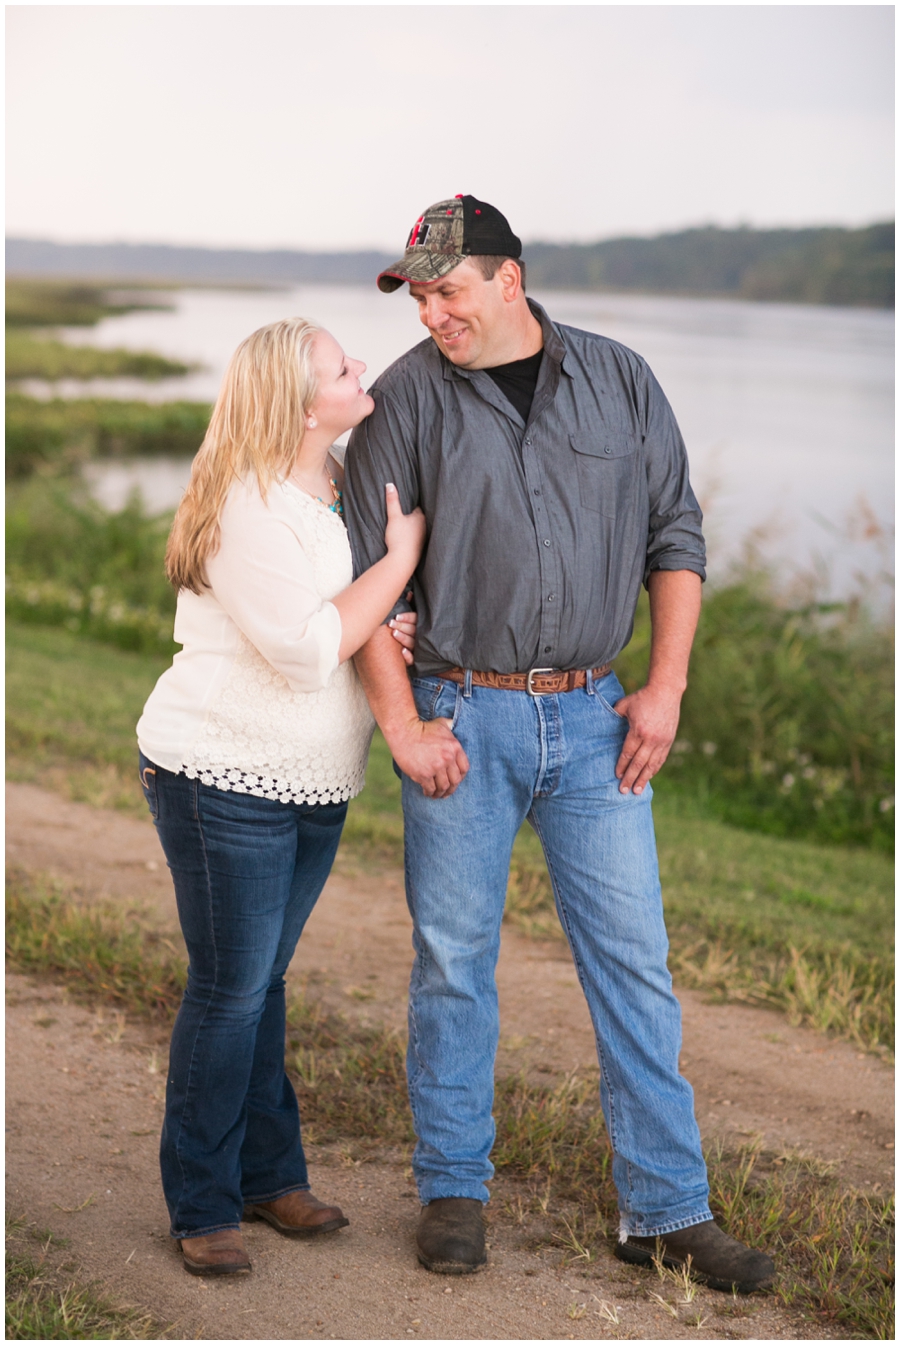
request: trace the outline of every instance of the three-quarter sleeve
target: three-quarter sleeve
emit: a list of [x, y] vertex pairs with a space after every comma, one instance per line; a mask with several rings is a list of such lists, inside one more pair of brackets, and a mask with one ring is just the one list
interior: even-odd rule
[[342, 627], [338, 609], [318, 594], [313, 566], [294, 525], [268, 508], [254, 485], [233, 489], [221, 517], [219, 549], [207, 562], [207, 575], [214, 597], [234, 623], [272, 667], [284, 676], [292, 690], [307, 692], [322, 690], [338, 665]]
[[690, 484], [687, 451], [671, 406], [651, 370], [644, 364], [640, 394], [649, 503], [649, 522], [644, 583], [653, 570], [691, 570], [705, 580], [705, 545], [702, 530], [702, 513]]

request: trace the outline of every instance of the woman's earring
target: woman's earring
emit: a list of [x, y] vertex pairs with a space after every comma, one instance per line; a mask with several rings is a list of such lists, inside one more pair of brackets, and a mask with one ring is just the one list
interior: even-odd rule
[[311, 416], [308, 419], [307, 424], [308, 428], [312, 429], [316, 428], [317, 424], [315, 417]]

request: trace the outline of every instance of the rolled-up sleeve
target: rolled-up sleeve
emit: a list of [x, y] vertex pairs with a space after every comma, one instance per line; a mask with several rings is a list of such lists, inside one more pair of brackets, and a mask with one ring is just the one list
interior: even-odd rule
[[[352, 432], [345, 459], [344, 505], [353, 561], [354, 577], [358, 577], [387, 554], [384, 538], [386, 522], [385, 485], [392, 482], [397, 487], [403, 512], [407, 513], [420, 504], [419, 485], [415, 446], [415, 432], [411, 418], [394, 398], [376, 388], [371, 389], [376, 405], [371, 415]], [[385, 620], [399, 612], [411, 610], [411, 603], [401, 597]]]
[[706, 553], [702, 529], [702, 513], [690, 484], [687, 452], [671, 406], [651, 370], [643, 364], [643, 381], [640, 392], [649, 505], [649, 524], [644, 584], [653, 570], [691, 570], [706, 580]]
[[207, 562], [207, 576], [214, 596], [249, 641], [295, 691], [313, 692], [324, 688], [338, 665], [342, 626], [338, 608], [319, 596], [311, 563], [295, 530], [271, 512], [255, 491], [239, 488], [230, 494], [221, 518], [219, 550]]

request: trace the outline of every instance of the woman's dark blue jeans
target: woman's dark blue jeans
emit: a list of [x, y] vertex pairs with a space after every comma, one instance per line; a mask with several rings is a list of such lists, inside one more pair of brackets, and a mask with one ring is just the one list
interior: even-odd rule
[[180, 921], [189, 956], [187, 985], [172, 1036], [160, 1161], [173, 1238], [189, 1238], [239, 1226], [244, 1203], [268, 1201], [309, 1186], [295, 1092], [285, 1072], [285, 973], [300, 935], [331, 870], [348, 804], [302, 805], [223, 791], [161, 768], [140, 755], [141, 781], [174, 881]]

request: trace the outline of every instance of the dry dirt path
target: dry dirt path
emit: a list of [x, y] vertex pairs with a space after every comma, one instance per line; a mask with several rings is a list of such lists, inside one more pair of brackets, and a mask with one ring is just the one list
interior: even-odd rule
[[[412, 1251], [416, 1204], [404, 1154], [357, 1166], [333, 1147], [311, 1153], [314, 1190], [345, 1205], [352, 1227], [320, 1243], [291, 1243], [261, 1224], [245, 1228], [256, 1270], [247, 1280], [213, 1284], [184, 1275], [169, 1243], [155, 1160], [164, 1073], [164, 1048], [147, 1029], [70, 1004], [58, 988], [23, 977], [11, 977], [7, 1015], [7, 1173], [11, 1209], [72, 1240], [65, 1254], [81, 1276], [103, 1280], [114, 1296], [153, 1311], [186, 1338], [233, 1339], [361, 1338], [486, 1339], [645, 1338], [822, 1338], [822, 1328], [763, 1299], [750, 1300], [747, 1317], [733, 1317], [726, 1297], [702, 1290], [697, 1300], [705, 1325], [677, 1322], [649, 1297], [656, 1282], [603, 1255], [590, 1267], [562, 1266], [559, 1251], [531, 1249], [529, 1230], [503, 1215], [505, 1183], [496, 1182], [490, 1270], [475, 1278], [449, 1281], [418, 1269]], [[767, 1146], [800, 1149], [835, 1164], [848, 1185], [881, 1190], [892, 1181], [893, 1071], [882, 1063], [762, 1010], [705, 1004], [698, 994], [684, 991], [684, 1072], [694, 1085], [703, 1136], [763, 1134]], [[342, 859], [302, 939], [290, 975], [332, 1006], [363, 1020], [402, 1025], [410, 956], [409, 922], [398, 873], [392, 869], [361, 872]], [[139, 899], [170, 924], [175, 900], [152, 825], [67, 801], [35, 786], [8, 786], [7, 847], [11, 864], [76, 882], [88, 896]], [[568, 1072], [597, 1070], [593, 1041], [580, 991], [563, 943], [536, 943], [505, 929], [499, 974], [503, 1028], [500, 1069], [523, 1068], [548, 1083]], [[619, 1326], [609, 1321], [602, 1303], [618, 1309]]]

